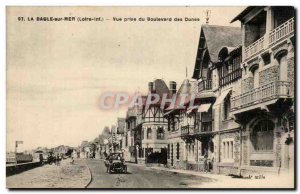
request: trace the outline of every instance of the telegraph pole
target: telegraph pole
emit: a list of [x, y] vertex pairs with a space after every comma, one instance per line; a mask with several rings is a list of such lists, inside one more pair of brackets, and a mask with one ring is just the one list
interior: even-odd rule
[[17, 150], [18, 144], [23, 144], [23, 141], [15, 141], [15, 164], [17, 164]]

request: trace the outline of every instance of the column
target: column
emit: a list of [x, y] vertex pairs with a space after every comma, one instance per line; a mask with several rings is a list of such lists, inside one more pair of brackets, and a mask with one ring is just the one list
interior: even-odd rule
[[268, 47], [269, 43], [269, 34], [274, 28], [274, 13], [271, 7], [269, 6], [264, 9], [266, 12], [266, 32], [264, 40], [264, 48], [266, 49]]

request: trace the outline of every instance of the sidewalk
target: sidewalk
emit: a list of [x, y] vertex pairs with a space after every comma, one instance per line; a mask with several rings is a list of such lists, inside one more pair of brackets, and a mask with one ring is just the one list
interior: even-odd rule
[[[260, 177], [254, 178], [256, 177], [248, 178], [234, 178], [230, 176], [219, 174], [215, 174], [196, 171], [177, 169], [173, 169], [165, 167], [147, 167], [143, 165], [139, 164], [131, 163], [127, 163], [127, 165], [134, 166], [144, 167], [150, 169], [164, 171], [169, 172], [173, 172], [174, 174], [178, 173], [203, 177], [212, 179], [217, 180], [210, 183], [206, 183], [204, 187], [201, 184], [201, 188], [293, 188], [294, 184], [293, 180], [294, 176], [290, 174], [291, 175], [283, 175], [279, 176], [275, 175], [273, 176], [269, 175], [265, 175], [265, 177], [264, 178]], [[200, 186], [196, 184], [191, 187], [195, 188], [197, 188]]]
[[89, 183], [91, 176], [88, 168], [84, 160], [76, 159], [73, 165], [70, 163], [71, 159], [67, 159], [60, 162], [62, 163], [58, 166], [54, 164], [50, 165], [47, 164], [43, 166], [30, 170], [24, 172], [16, 175], [10, 176], [6, 178], [6, 184], [7, 188], [83, 188]]

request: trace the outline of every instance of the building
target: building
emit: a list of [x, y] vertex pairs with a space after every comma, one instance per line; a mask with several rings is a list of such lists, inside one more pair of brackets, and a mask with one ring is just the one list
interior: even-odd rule
[[246, 174], [263, 171], [275, 173], [293, 171], [294, 167], [294, 97], [295, 84], [294, 81], [295, 76], [294, 55], [295, 44], [294, 27], [295, 9], [292, 7], [248, 7], [231, 21], [234, 22], [240, 20], [242, 28], [242, 71], [241, 90], [237, 92], [233, 93], [231, 100], [231, 113], [235, 119], [241, 126], [241, 137], [240, 141], [242, 153], [240, 157], [241, 159], [241, 173]]
[[138, 155], [137, 150], [137, 146], [141, 146], [141, 141], [140, 137], [142, 136], [135, 132], [139, 132], [140, 125], [142, 120], [141, 117], [142, 108], [136, 105], [133, 107], [129, 107], [126, 114], [126, 120], [125, 118], [126, 124], [125, 140], [124, 157], [126, 161], [128, 161], [132, 162], [137, 163], [137, 159]]
[[[167, 143], [168, 139], [167, 135], [168, 126], [168, 122], [166, 118], [164, 118], [164, 108], [166, 107], [161, 107], [161, 102], [164, 96], [169, 97], [169, 88], [162, 79], [157, 79], [152, 82], [149, 82], [148, 87], [148, 96], [151, 94], [157, 94], [161, 100], [158, 103], [150, 105], [149, 107], [145, 106], [145, 103], [143, 103], [142, 115], [141, 136], [141, 147], [139, 148], [140, 152], [138, 159], [140, 163], [146, 163], [150, 165], [159, 164], [167, 164]], [[170, 83], [173, 84], [173, 82]]]
[[[295, 82], [294, 65], [295, 61], [294, 54], [295, 47], [294, 24], [295, 11], [293, 7], [258, 7], [251, 6], [244, 10], [231, 21], [241, 21], [241, 28], [228, 26], [202, 25], [198, 45], [194, 70], [192, 78], [186, 78], [176, 91], [176, 82], [170, 82], [169, 89], [163, 80], [158, 79], [148, 84], [148, 94], [158, 94], [162, 100], [163, 95], [167, 94], [167, 100], [175, 100], [175, 106], [168, 104], [161, 108], [161, 101], [149, 107], [145, 106], [147, 96], [141, 96], [143, 107], [136, 105], [128, 109], [125, 120], [126, 125], [122, 131], [123, 136], [119, 146], [124, 150], [125, 160], [137, 163], [150, 165], [165, 164], [169, 167], [224, 174], [247, 175], [254, 173], [277, 173], [294, 172], [294, 142], [295, 102], [294, 98]], [[181, 102], [181, 96], [188, 96], [185, 100]]]
[[[191, 107], [188, 100], [185, 103], [185, 108], [176, 108], [164, 114], [168, 118], [169, 124], [169, 128], [168, 165], [175, 168], [180, 168], [199, 171], [212, 170], [216, 169], [216, 164], [218, 145], [219, 144], [217, 136], [219, 128], [214, 125], [219, 122], [219, 109], [214, 110], [213, 106], [216, 101], [221, 104], [229, 91], [220, 91], [219, 80], [225, 86], [226, 84], [221, 81], [222, 77], [220, 75], [217, 64], [219, 64], [219, 51], [224, 47], [233, 49], [241, 44], [241, 32], [240, 28], [224, 26], [206, 25], [201, 25], [201, 29], [193, 75], [192, 79], [185, 78], [176, 95], [186, 94], [189, 96], [195, 95], [194, 103]], [[227, 78], [223, 78], [228, 82]]]
[[117, 139], [119, 140], [119, 151], [123, 152], [124, 154], [125, 148], [125, 137], [126, 123], [125, 118], [117, 118], [117, 123], [116, 127], [117, 131], [117, 137], [118, 135]]
[[[164, 118], [164, 108], [166, 107], [161, 107], [161, 101], [148, 107], [146, 104], [147, 96], [139, 96], [142, 100], [141, 107], [137, 102], [134, 107], [130, 107], [127, 112], [126, 121], [125, 146], [125, 159], [137, 163], [151, 165], [158, 165], [167, 163], [167, 145], [168, 137], [167, 139], [168, 122], [166, 118]], [[168, 87], [162, 79], [157, 79], [148, 83], [148, 97], [152, 94], [156, 94], [162, 99], [164, 95], [169, 99], [170, 92]], [[174, 81], [170, 83], [174, 85]]]
[[176, 92], [176, 83], [170, 83], [171, 93], [176, 94], [175, 99], [175, 106], [170, 106], [165, 109], [165, 117], [168, 121], [168, 156], [167, 154], [168, 162], [168, 166], [172, 168], [180, 168], [187, 169], [187, 162], [194, 162], [194, 154], [191, 154], [190, 146], [194, 144], [194, 138], [190, 136], [193, 133], [195, 120], [195, 114], [194, 107], [190, 110], [188, 109], [192, 94], [196, 95], [197, 91], [197, 81], [186, 78], [181, 85], [178, 91]]

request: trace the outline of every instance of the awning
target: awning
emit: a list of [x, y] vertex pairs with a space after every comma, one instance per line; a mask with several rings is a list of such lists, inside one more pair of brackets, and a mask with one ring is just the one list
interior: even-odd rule
[[222, 93], [221, 94], [217, 99], [214, 104], [213, 106], [215, 107], [216, 106], [222, 103], [231, 90], [232, 89], [225, 91]]
[[208, 104], [201, 104], [198, 109], [198, 112], [208, 112], [209, 109], [211, 105], [210, 103]]
[[187, 109], [187, 114], [191, 113], [193, 110], [198, 109], [199, 106], [193, 106]]

